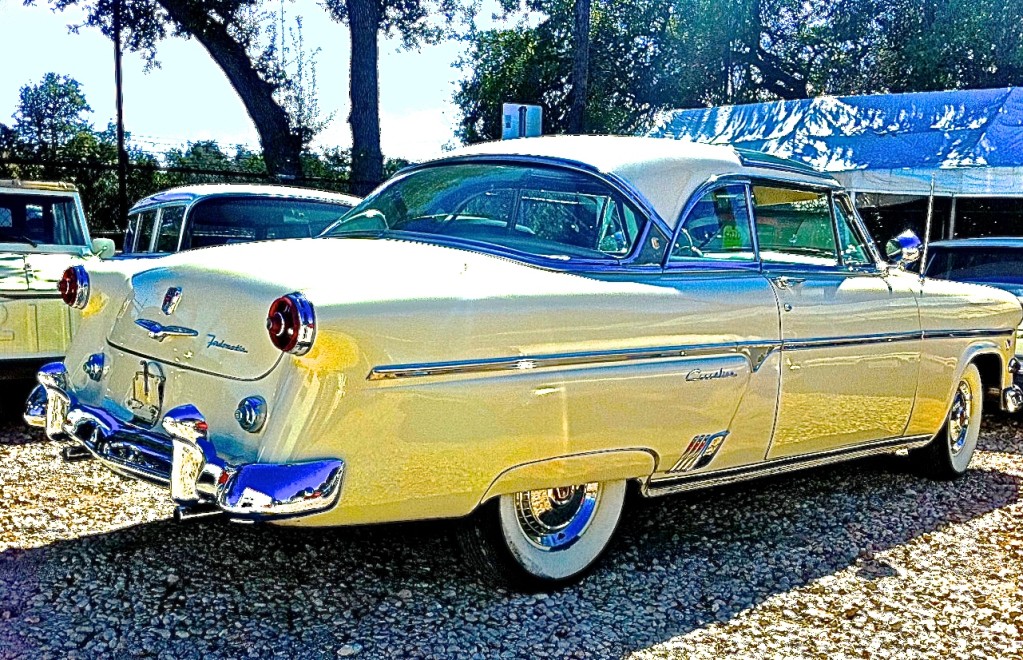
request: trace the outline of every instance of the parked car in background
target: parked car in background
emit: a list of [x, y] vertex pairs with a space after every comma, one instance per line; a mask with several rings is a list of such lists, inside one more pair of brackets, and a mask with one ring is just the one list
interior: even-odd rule
[[[939, 241], [930, 244], [928, 248], [928, 261], [923, 271], [927, 277], [987, 285], [1007, 291], [1023, 300], [1023, 237], [1003, 237], [999, 238], [974, 238]], [[1017, 358], [1023, 361], [1023, 348], [1017, 345]], [[1017, 332], [1017, 338], [1023, 338], [1023, 326]], [[1017, 376], [1017, 384], [1023, 384], [1023, 374]]]
[[114, 243], [107, 239], [90, 239], [80, 198], [75, 186], [67, 183], [0, 180], [0, 380], [31, 378], [42, 364], [63, 357], [79, 314], [61, 302], [58, 286], [62, 275], [69, 266], [83, 263], [98, 256], [111, 256], [114, 251]]
[[123, 250], [125, 254], [156, 253], [170, 253], [182, 250], [226, 244], [285, 238], [313, 237], [318, 234], [359, 202], [359, 198], [342, 194], [302, 188], [268, 185], [209, 184], [175, 188], [152, 195], [137, 202], [130, 210]]
[[[117, 472], [167, 486], [181, 517], [218, 512], [236, 520], [327, 526], [468, 516], [459, 538], [467, 558], [483, 572], [527, 588], [549, 588], [581, 577], [602, 554], [619, 522], [628, 485], [646, 497], [675, 493], [905, 449], [922, 471], [942, 479], [964, 474], [976, 447], [985, 399], [1012, 411], [1023, 405], [1023, 393], [1011, 383], [1016, 334], [1023, 312], [1017, 298], [992, 288], [920, 278], [882, 260], [848, 197], [833, 178], [799, 164], [725, 147], [646, 138], [578, 136], [528, 139], [481, 145], [402, 171], [318, 238], [227, 246], [146, 260], [111, 261], [69, 271], [66, 300], [87, 316], [66, 360], [43, 367], [25, 418]], [[902, 261], [918, 255], [919, 239], [901, 236]]]

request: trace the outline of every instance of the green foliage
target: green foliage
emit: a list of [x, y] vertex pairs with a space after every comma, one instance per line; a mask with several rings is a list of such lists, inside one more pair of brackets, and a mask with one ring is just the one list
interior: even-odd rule
[[19, 94], [19, 103], [14, 115], [15, 120], [14, 129], [17, 139], [40, 155], [52, 158], [65, 155], [69, 150], [74, 153], [80, 135], [91, 133], [91, 126], [85, 115], [91, 111], [80, 85], [75, 79], [50, 72], [44, 75], [40, 83], [36, 85], [29, 84], [22, 87]]
[[[1023, 1], [981, 3], [944, 0], [922, 3], [905, 0], [736, 0], [728, 4], [713, 0], [593, 0], [592, 11], [587, 128], [592, 132], [629, 133], [643, 129], [657, 112], [665, 109], [804, 97], [825, 94], [838, 95], [1023, 85]], [[500, 107], [503, 102], [537, 103], [544, 107], [545, 132], [563, 132], [568, 109], [567, 83], [571, 68], [572, 0], [501, 0], [508, 21], [532, 12], [532, 21], [475, 33], [468, 40], [467, 54], [458, 64], [465, 75], [454, 98], [463, 115], [458, 134], [468, 143], [500, 137]]]

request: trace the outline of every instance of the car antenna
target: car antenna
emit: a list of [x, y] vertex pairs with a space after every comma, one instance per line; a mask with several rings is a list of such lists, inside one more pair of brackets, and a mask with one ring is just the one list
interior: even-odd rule
[[935, 177], [932, 172], [925, 228], [925, 233], [921, 258], [920, 263], [920, 277], [921, 281], [925, 278], [924, 273], [926, 269], [929, 243], [930, 241], [933, 212], [935, 185]]

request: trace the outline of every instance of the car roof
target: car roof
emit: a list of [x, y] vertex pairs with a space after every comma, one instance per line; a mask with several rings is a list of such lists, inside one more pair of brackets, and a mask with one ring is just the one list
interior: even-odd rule
[[932, 242], [929, 247], [934, 247], [951, 249], [964, 248], [1018, 248], [1023, 249], [1023, 237], [986, 237], [980, 238], [952, 239]]
[[140, 200], [134, 204], [129, 212], [134, 212], [145, 207], [174, 202], [188, 203], [201, 198], [220, 196], [240, 196], [286, 198], [321, 201], [354, 206], [361, 202], [361, 198], [344, 194], [321, 190], [279, 185], [233, 184], [198, 184], [173, 188], [153, 194]]
[[74, 184], [66, 182], [42, 181], [26, 181], [18, 179], [0, 179], [0, 189], [12, 189], [38, 191], [66, 193], [72, 193], [77, 192], [77, 188]]
[[596, 135], [548, 136], [483, 143], [456, 150], [433, 162], [438, 163], [448, 160], [492, 156], [535, 158], [575, 164], [627, 181], [641, 194], [669, 227], [673, 227], [691, 194], [711, 178], [732, 175], [768, 178], [831, 188], [838, 187], [838, 183], [830, 175], [816, 171], [804, 164], [722, 145], [714, 145], [662, 138]]

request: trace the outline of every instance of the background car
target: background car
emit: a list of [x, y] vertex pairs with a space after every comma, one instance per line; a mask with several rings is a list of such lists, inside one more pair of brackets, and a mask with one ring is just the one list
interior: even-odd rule
[[268, 185], [209, 184], [174, 188], [142, 199], [131, 208], [123, 248], [124, 254], [163, 253], [226, 244], [285, 238], [313, 237], [318, 234], [359, 202], [359, 198], [342, 194], [302, 188]]
[[[987, 285], [1005, 290], [1023, 300], [1023, 237], [991, 237], [939, 241], [929, 244], [927, 263], [924, 268], [926, 277]], [[1017, 344], [1017, 359], [1023, 360], [1023, 349]], [[1023, 339], [1023, 325], [1017, 332], [1017, 339]], [[1023, 384], [1023, 375], [1017, 375], [1016, 383]]]
[[114, 243], [107, 239], [90, 239], [80, 198], [75, 186], [65, 183], [0, 180], [0, 380], [31, 378], [42, 364], [64, 355], [79, 314], [62, 303], [58, 289], [61, 276], [70, 265], [80, 264], [97, 256], [111, 256], [114, 250]]
[[[459, 537], [465, 556], [485, 574], [532, 590], [578, 580], [599, 558], [617, 528], [629, 488], [645, 496], [664, 495], [906, 449], [922, 472], [947, 480], [964, 475], [977, 445], [984, 401], [1013, 411], [1023, 405], [1023, 393], [1010, 382], [1015, 336], [1023, 311], [1017, 298], [997, 289], [921, 278], [883, 261], [844, 191], [832, 178], [807, 167], [725, 147], [653, 139], [576, 136], [482, 144], [402, 171], [317, 238], [233, 245], [147, 260], [110, 261], [69, 271], [67, 302], [84, 310], [86, 319], [66, 360], [43, 367], [25, 417], [120, 473], [166, 485], [181, 517], [217, 513], [241, 520], [324, 527], [467, 516]], [[918, 239], [902, 236], [900, 258], [917, 255]]]

